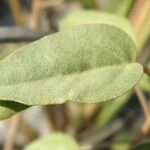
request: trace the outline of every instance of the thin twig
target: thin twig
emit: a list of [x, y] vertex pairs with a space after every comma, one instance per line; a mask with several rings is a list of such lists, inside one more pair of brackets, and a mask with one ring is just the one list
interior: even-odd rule
[[30, 29], [17, 27], [0, 27], [0, 43], [13, 42], [18, 42], [29, 41], [33, 41], [38, 39], [46, 35], [47, 34], [49, 33], [37, 30]]
[[78, 127], [77, 132], [78, 133], [79, 133], [85, 129], [90, 127], [90, 125], [91, 127], [93, 123], [93, 119], [94, 121], [96, 117], [99, 113], [102, 106], [101, 104], [96, 103], [94, 104], [85, 104], [84, 106], [82, 115], [83, 115], [83, 118], [81, 126]]
[[92, 130], [88, 129], [89, 130], [83, 132], [78, 135], [78, 138], [80, 143], [82, 147], [86, 146], [89, 150], [92, 147], [93, 150], [93, 147], [100, 144], [105, 140], [114, 134], [122, 129], [125, 125], [125, 121], [121, 119], [118, 119], [116, 120], [112, 122], [111, 122], [104, 127], [102, 128], [90, 129]]
[[150, 0], [137, 0], [135, 5], [129, 17], [129, 19], [134, 27], [134, 29], [136, 33], [139, 32], [140, 28], [141, 29], [145, 19], [147, 18], [148, 15], [149, 17], [150, 2]]
[[5, 139], [4, 146], [3, 150], [13, 150], [15, 139], [19, 125], [20, 119], [20, 117], [21, 119], [20, 114], [16, 115], [12, 118], [12, 119], [10, 123], [10, 127]]
[[59, 104], [55, 105], [48, 105], [44, 106], [44, 109], [45, 111], [50, 124], [52, 126], [53, 130], [60, 131], [65, 131], [66, 129], [66, 127], [68, 123], [68, 117], [66, 115], [66, 111], [65, 113], [66, 109], [66, 104], [57, 105]]
[[33, 29], [37, 29], [39, 27], [41, 14], [40, 3], [41, 5], [41, 0], [32, 0], [32, 3], [31, 10], [32, 8], [31, 13], [30, 27]]
[[20, 133], [21, 131], [26, 138], [28, 142], [30, 142], [34, 140], [38, 137], [38, 133], [34, 130], [33, 129], [29, 123], [25, 120], [24, 121], [21, 117], [22, 120], [21, 121], [20, 127], [21, 125]]
[[149, 29], [150, 22], [149, 18], [150, 10], [150, 0], [137, 0], [135, 3], [135, 4], [130, 14], [129, 19], [132, 25], [136, 35], [137, 39], [137, 43], [138, 49], [144, 48], [143, 47], [146, 42], [148, 38], [149, 34], [148, 34], [150, 30]]
[[146, 119], [150, 117], [150, 113], [148, 105], [144, 96], [141, 90], [137, 85], [134, 89], [135, 89], [135, 92], [137, 96], [143, 111], [145, 118]]
[[40, 26], [41, 12], [42, 11], [49, 7], [57, 6], [57, 5], [61, 4], [62, 0], [50, 0], [52, 1], [48, 0], [32, 0], [32, 11], [31, 15], [30, 26], [32, 29], [36, 29]]
[[145, 64], [150, 60], [150, 43], [147, 43], [145, 47], [141, 52], [142, 53], [138, 54], [137, 61], [144, 65]]
[[24, 21], [25, 23], [24, 19], [24, 15], [22, 10], [22, 6], [21, 5], [20, 0], [8, 0], [9, 5], [14, 19], [15, 21], [18, 26], [24, 26]]
[[142, 126], [141, 131], [142, 133], [146, 135], [147, 134], [150, 132], [150, 109], [148, 104], [141, 90], [137, 85], [134, 89], [135, 89], [135, 92], [137, 96], [143, 111], [145, 118], [145, 120]]

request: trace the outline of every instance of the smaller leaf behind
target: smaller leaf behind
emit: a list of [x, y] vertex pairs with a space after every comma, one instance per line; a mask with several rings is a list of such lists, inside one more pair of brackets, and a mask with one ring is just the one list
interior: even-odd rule
[[19, 112], [24, 110], [28, 108], [29, 106], [15, 102], [9, 101], [0, 101], [0, 120], [8, 119], [9, 118]]
[[24, 148], [24, 150], [78, 150], [80, 149], [78, 144], [77, 143], [70, 135], [59, 133], [55, 133], [51, 134], [36, 140], [31, 143]]
[[109, 102], [105, 104], [100, 112], [101, 113], [97, 116], [96, 121], [96, 126], [103, 126], [109, 122], [110, 120], [114, 118], [114, 117], [123, 106], [124, 105], [127, 103], [130, 98], [130, 97], [132, 93], [131, 91], [130, 93], [128, 93], [124, 95], [123, 96]]
[[133, 40], [136, 44], [136, 39], [135, 34], [132, 27], [130, 23], [125, 17], [115, 14], [100, 11], [92, 10], [81, 10], [83, 11], [78, 11], [72, 12], [64, 17], [60, 22], [59, 25], [60, 30], [64, 30], [72, 28], [77, 25], [86, 24], [104, 23], [108, 24], [113, 25], [121, 29], [127, 33]]

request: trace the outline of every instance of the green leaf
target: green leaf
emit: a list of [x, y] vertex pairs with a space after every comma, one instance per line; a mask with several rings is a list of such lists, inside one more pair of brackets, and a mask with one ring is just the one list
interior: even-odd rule
[[27, 109], [29, 106], [15, 102], [7, 101], [0, 101], [0, 120], [1, 120], [7, 119], [19, 112], [25, 110], [23, 109]]
[[[150, 92], [150, 77], [146, 74], [144, 74], [140, 82], [139, 83], [140, 86], [144, 91], [149, 92]], [[147, 66], [150, 70], [150, 61], [147, 65]]]
[[96, 0], [78, 0], [82, 5], [84, 8], [96, 8]]
[[136, 43], [136, 38], [131, 25], [127, 19], [121, 16], [116, 14], [112, 14], [104, 12], [93, 10], [83, 10], [81, 11], [76, 11], [69, 14], [64, 17], [61, 21], [59, 25], [59, 28], [62, 30], [69, 29], [77, 25], [86, 24], [100, 23], [104, 23], [108, 24], [113, 25], [123, 30], [130, 35], [130, 36]]
[[145, 91], [148, 92], [150, 92], [150, 77], [148, 75], [144, 74], [143, 77], [139, 83], [141, 88]]
[[118, 0], [107, 0], [105, 8], [105, 11], [113, 12], [121, 15], [126, 16], [129, 14], [132, 7], [135, 2], [134, 0], [120, 0], [122, 1]]
[[[28, 108], [29, 106], [15, 102], [10, 101], [6, 101], [8, 102], [0, 100], [0, 120], [8, 119], [9, 118], [19, 112], [24, 110]], [[26, 43], [21, 43], [17, 44], [6, 44], [8, 45], [4, 44], [0, 46], [4, 48], [2, 49], [4, 50], [0, 51], [0, 60], [4, 59], [5, 57], [13, 51], [14, 47], [16, 48], [17, 46], [17, 48], [22, 46]]]
[[0, 62], [0, 99], [4, 101], [13, 101], [28, 105], [39, 105], [64, 103], [64, 102], [72, 100], [78, 102], [100, 102], [113, 99], [126, 93], [139, 81], [143, 73], [143, 70], [141, 65], [135, 62], [135, 54], [136, 48], [133, 41], [130, 38], [125, 32], [114, 26], [105, 24], [92, 24], [88, 25], [82, 25], [68, 31], [63, 31], [43, 38], [24, 47], [17, 50]]
[[96, 121], [96, 125], [99, 126], [103, 126], [107, 123], [112, 119], [113, 119], [113, 118], [123, 106], [124, 105], [127, 103], [130, 98], [132, 92], [128, 93], [124, 95], [123, 96], [116, 99], [117, 100], [110, 101], [110, 102], [105, 104], [100, 113], [97, 117]]
[[130, 150], [149, 150], [150, 148], [150, 140], [146, 140], [148, 141], [145, 141], [141, 143], [136, 146], [133, 146], [135, 147]]
[[123, 143], [112, 143], [111, 146], [111, 150], [130, 150], [130, 144], [129, 143], [125, 143], [121, 142]]
[[78, 150], [80, 149], [76, 141], [70, 136], [66, 134], [56, 133], [55, 134], [51, 134], [39, 139], [35, 141], [34, 141], [26, 147], [25, 148], [24, 150]]
[[[138, 52], [140, 55], [140, 53], [148, 41], [150, 33], [150, 18], [148, 14], [147, 16], [144, 20], [143, 24], [142, 25], [136, 34], [138, 46]], [[149, 13], [150, 15], [150, 10]]]

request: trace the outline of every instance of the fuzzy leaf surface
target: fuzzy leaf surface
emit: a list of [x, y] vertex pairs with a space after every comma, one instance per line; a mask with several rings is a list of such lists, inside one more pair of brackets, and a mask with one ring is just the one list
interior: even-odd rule
[[66, 102], [72, 100], [72, 101], [88, 103], [95, 102], [100, 102], [113, 99], [126, 93], [139, 81], [143, 73], [143, 69], [141, 65], [135, 62], [136, 46], [130, 37], [122, 30], [114, 26], [106, 24], [90, 24], [88, 25], [82, 25], [67, 31], [62, 31], [52, 35], [47, 36], [15, 51], [0, 62], [0, 97], [1, 101], [11, 101], [19, 103], [17, 104], [36, 105], [57, 104]]

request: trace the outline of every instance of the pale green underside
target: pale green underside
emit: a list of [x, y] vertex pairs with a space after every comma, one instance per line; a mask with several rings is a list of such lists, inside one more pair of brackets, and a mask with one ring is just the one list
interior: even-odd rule
[[58, 133], [54, 133], [56, 134], [51, 134], [34, 141], [25, 147], [24, 150], [78, 150], [80, 149], [76, 141], [70, 136], [66, 134]]
[[72, 12], [67, 15], [60, 21], [59, 28], [62, 30], [70, 29], [75, 26], [77, 25], [86, 24], [101, 23], [105, 23], [116, 26], [120, 28], [126, 32], [127, 33], [128, 33], [131, 38], [135, 41], [136, 41], [135, 34], [131, 25], [128, 20], [124, 17], [119, 15], [106, 12], [99, 11], [95, 10], [83, 10], [81, 11], [76, 11]]
[[[133, 42], [128, 35], [117, 27], [105, 24], [91, 24], [89, 25], [81, 25], [71, 30], [59, 32], [57, 33], [43, 38], [26, 46], [15, 51], [0, 62], [0, 99], [4, 101], [13, 101], [18, 102], [15, 107], [17, 108], [23, 105], [21, 104], [32, 105], [40, 105], [61, 103], [72, 100], [78, 102], [98, 102], [113, 99], [124, 94], [128, 91], [140, 80], [143, 71], [141, 65], [135, 62], [135, 52], [136, 48]], [[3, 117], [4, 115], [4, 109], [16, 111], [17, 110], [3, 107]], [[2, 110], [0, 107], [0, 113]]]

